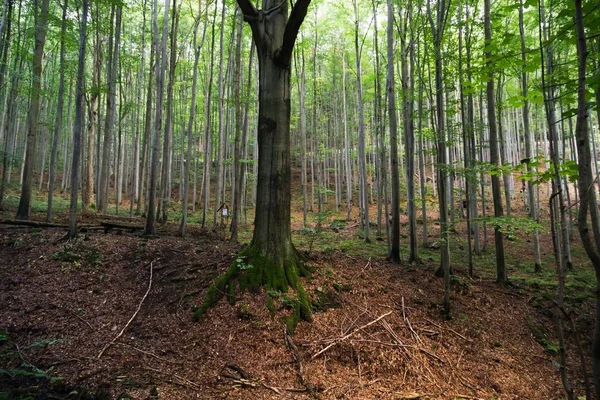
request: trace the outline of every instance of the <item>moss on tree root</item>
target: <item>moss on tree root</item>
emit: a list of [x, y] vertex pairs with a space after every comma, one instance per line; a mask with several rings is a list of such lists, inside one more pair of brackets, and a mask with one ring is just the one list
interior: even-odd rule
[[292, 333], [300, 320], [312, 321], [312, 309], [310, 300], [302, 285], [300, 277], [310, 277], [310, 271], [304, 263], [302, 257], [292, 245], [289, 250], [273, 255], [264, 255], [255, 244], [251, 244], [236, 257], [226, 272], [219, 276], [209, 288], [202, 304], [194, 313], [194, 320], [201, 320], [207, 311], [218, 303], [220, 299], [226, 295], [230, 304], [234, 304], [238, 293], [248, 290], [256, 292], [263, 287], [267, 291], [271, 290], [286, 293], [290, 287], [296, 292], [296, 300], [293, 307], [291, 316], [286, 321], [288, 328]]

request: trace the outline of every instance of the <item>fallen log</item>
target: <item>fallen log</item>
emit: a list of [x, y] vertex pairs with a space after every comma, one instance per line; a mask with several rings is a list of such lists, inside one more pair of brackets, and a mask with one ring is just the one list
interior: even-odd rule
[[122, 223], [110, 221], [99, 221], [99, 223], [104, 229], [106, 233], [113, 229], [119, 229], [132, 231], [141, 230], [145, 229], [144, 225], [139, 225], [127, 223]]
[[137, 222], [144, 221], [145, 219], [141, 217], [137, 217], [121, 215], [101, 214], [97, 214], [97, 218], [101, 220], [118, 221], [122, 221]]
[[0, 224], [20, 226], [26, 226], [42, 228], [60, 228], [67, 229], [70, 227], [66, 224], [60, 224], [47, 222], [37, 221], [23, 220], [1, 219]]

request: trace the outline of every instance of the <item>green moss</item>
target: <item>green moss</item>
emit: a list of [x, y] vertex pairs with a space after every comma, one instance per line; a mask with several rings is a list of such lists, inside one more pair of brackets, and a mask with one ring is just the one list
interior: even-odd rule
[[[218, 278], [210, 287], [201, 306], [194, 311], [194, 320], [200, 320], [208, 310], [215, 305], [226, 292], [230, 304], [235, 302], [237, 292], [248, 290], [257, 292], [263, 286], [268, 293], [287, 293], [290, 287], [296, 292], [297, 300], [289, 302], [292, 307], [292, 315], [286, 322], [291, 332], [300, 320], [312, 321], [311, 303], [301, 283], [300, 276], [310, 276], [310, 270], [303, 264], [301, 255], [292, 247], [287, 256], [281, 255], [272, 259], [262, 254], [251, 244], [240, 253], [225, 273]], [[267, 306], [273, 318], [276, 309], [274, 296], [268, 296]]]

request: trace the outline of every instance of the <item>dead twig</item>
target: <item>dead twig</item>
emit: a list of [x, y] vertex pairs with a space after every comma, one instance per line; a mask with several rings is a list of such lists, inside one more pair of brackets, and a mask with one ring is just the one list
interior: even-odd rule
[[298, 380], [301, 385], [305, 387], [309, 394], [314, 398], [319, 399], [319, 397], [316, 392], [314, 386], [308, 382], [304, 376], [303, 369], [299, 352], [297, 347], [294, 343], [288, 331], [287, 327], [284, 327], [284, 338], [286, 345], [292, 354], [296, 365], [296, 371]]
[[391, 314], [393, 312], [390, 311], [384, 314], [383, 314], [374, 320], [360, 327], [356, 328], [351, 332], [335, 340], [330, 344], [312, 356], [311, 359], [315, 358], [322, 354], [333, 346], [346, 340], [358, 332], [365, 329], [370, 326], [378, 322], [382, 319]]
[[176, 379], [178, 381], [171, 381], [171, 383], [197, 390], [201, 389], [200, 385], [184, 377], [164, 371], [164, 370], [154, 368], [146, 366], [142, 366], [142, 368], [147, 370], [152, 371], [166, 375]]
[[152, 286], [153, 272], [153, 266], [154, 260], [150, 264], [150, 273], [149, 284], [147, 290], [141, 300], [136, 310], [132, 316], [117, 336], [116, 336], [108, 343], [107, 343], [99, 353], [96, 359], [100, 359], [105, 351], [120, 338], [131, 323], [135, 318], [139, 312], [143, 303], [147, 297], [150, 291]]
[[401, 299], [402, 307], [402, 311], [403, 319], [413, 336], [417, 344], [418, 344], [422, 341], [421, 340], [419, 336], [415, 330], [413, 328], [407, 316], [406, 317], [405, 307], [405, 303], [403, 295]]
[[164, 358], [161, 357], [155, 354], [150, 352], [133, 346], [128, 344], [122, 343], [116, 343], [117, 345], [127, 347], [132, 349], [143, 354], [149, 355], [150, 356], [158, 360], [174, 364], [179, 364], [179, 365], [183, 364], [182, 362], [174, 361]]
[[430, 352], [422, 348], [419, 348], [419, 352], [420, 351], [425, 354], [438, 361], [443, 364], [445, 364], [445, 361], [441, 359], [441, 358]]
[[424, 318], [424, 320], [433, 325], [437, 327], [442, 330], [446, 330], [454, 334], [460, 338], [468, 342], [471, 342], [471, 340], [466, 337], [465, 336], [450, 328], [443, 327], [440, 325], [426, 318]]
[[91, 330], [95, 330], [93, 326], [86, 320], [80, 316], [76, 313], [69, 309], [65, 307], [53, 304], [53, 306], [61, 310], [65, 311], [74, 316], [87, 325]]

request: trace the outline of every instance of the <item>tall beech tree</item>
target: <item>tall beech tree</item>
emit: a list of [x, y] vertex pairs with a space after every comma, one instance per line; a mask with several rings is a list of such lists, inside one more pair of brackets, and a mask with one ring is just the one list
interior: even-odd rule
[[30, 216], [34, 163], [36, 156], [37, 141], [40, 112], [40, 102], [42, 71], [42, 64], [47, 31], [49, 8], [49, 0], [42, 0], [41, 5], [39, 4], [40, 0], [34, 0], [33, 6], [34, 18], [34, 31], [35, 39], [34, 52], [32, 62], [32, 81], [31, 96], [28, 117], [28, 130], [26, 140], [26, 147], [25, 158], [23, 168], [23, 175], [22, 186], [18, 209], [16, 215], [16, 219], [28, 220]]
[[225, 274], [219, 277], [209, 290], [202, 305], [194, 315], [199, 319], [225, 292], [232, 299], [239, 281], [240, 289], [264, 287], [286, 292], [290, 286], [296, 291], [297, 299], [295, 303], [293, 316], [288, 325], [292, 330], [300, 319], [312, 320], [311, 305], [298, 277], [309, 274], [291, 240], [291, 209], [290, 125], [291, 57], [300, 27], [306, 15], [310, 0], [297, 0], [290, 10], [287, 1], [262, 0], [262, 9], [258, 9], [248, 0], [237, 0], [245, 19], [251, 27], [259, 64], [258, 161], [257, 199], [253, 239], [250, 244], [242, 251], [243, 263], [234, 262]]
[[444, 0], [438, 1], [436, 5], [435, 22], [431, 7], [431, 0], [427, 0], [427, 13], [433, 38], [435, 62], [435, 98], [437, 123], [436, 130], [437, 160], [438, 166], [437, 171], [438, 197], [441, 237], [441, 264], [437, 274], [443, 274], [444, 282], [444, 313], [450, 314], [450, 250], [449, 235], [447, 187], [448, 183], [447, 148], [447, 135], [445, 122], [442, 59], [442, 41], [445, 28], [447, 23], [448, 3]]
[[64, 100], [65, 68], [65, 61], [66, 45], [65, 47], [67, 20], [66, 17], [67, 14], [68, 0], [65, 0], [63, 4], [60, 45], [60, 72], [58, 93], [56, 111], [55, 123], [52, 141], [49, 177], [48, 202], [46, 221], [49, 222], [52, 220], [52, 214], [54, 191], [55, 177], [56, 179], [58, 145], [62, 123]]
[[156, 112], [152, 142], [151, 161], [149, 183], [148, 210], [144, 234], [150, 235], [155, 233], [155, 229], [154, 224], [156, 216], [156, 194], [157, 180], [159, 165], [159, 145], [162, 123], [164, 88], [164, 80], [167, 58], [167, 47], [168, 21], [170, 1], [166, 0], [164, 4], [164, 11], [162, 31], [162, 35], [159, 42], [158, 15], [158, 1], [154, 0], [153, 26], [155, 41], [155, 49], [156, 56], [155, 67], [156, 73], [155, 77], [156, 81]]
[[88, 0], [82, 0], [82, 8], [79, 43], [79, 56], [76, 86], [76, 100], [75, 121], [73, 133], [73, 153], [71, 173], [71, 189], [69, 219], [69, 237], [74, 238], [77, 233], [77, 203], [79, 183], [80, 163], [80, 141], [82, 134], [85, 116], [84, 93], [85, 55], [87, 40], [87, 28]]
[[387, 28], [387, 91], [388, 106], [391, 154], [392, 198], [392, 204], [391, 208], [392, 212], [391, 234], [389, 260], [395, 263], [400, 263], [400, 227], [399, 204], [399, 181], [398, 158], [398, 140], [397, 125], [396, 100], [394, 70], [394, 8], [392, 0], [387, 0], [387, 15], [388, 19]]
[[[595, 324], [592, 339], [592, 361], [593, 381], [597, 399], [600, 395], [600, 296], [598, 292], [600, 288], [600, 223], [596, 191], [594, 187], [594, 176], [592, 172], [592, 160], [590, 152], [590, 136], [588, 131], [586, 89], [586, 65], [588, 53], [584, 23], [582, 0], [574, 0], [575, 6], [575, 27], [577, 43], [578, 68], [577, 83], [577, 108], [575, 133], [579, 159], [578, 166], [578, 191], [580, 200], [578, 218], [578, 228], [583, 246], [595, 270], [597, 289], [595, 301]], [[588, 212], [591, 220], [591, 235], [588, 219]]]
[[[487, 101], [488, 127], [489, 131], [490, 159], [492, 166], [499, 166], [500, 158], [498, 148], [498, 144], [495, 103], [493, 55], [490, 49], [492, 44], [491, 11], [490, 0], [484, 0], [484, 27], [485, 33], [486, 49], [484, 54], [488, 77], [486, 89]], [[503, 235], [497, 223], [494, 229], [496, 260], [497, 282], [502, 283], [506, 282], [507, 278], [504, 252]], [[491, 174], [494, 211], [495, 218], [501, 218], [504, 214], [502, 204], [502, 199], [500, 183], [498, 174]]]

